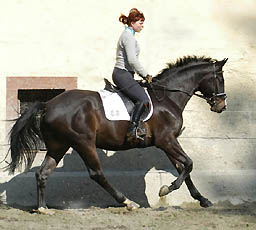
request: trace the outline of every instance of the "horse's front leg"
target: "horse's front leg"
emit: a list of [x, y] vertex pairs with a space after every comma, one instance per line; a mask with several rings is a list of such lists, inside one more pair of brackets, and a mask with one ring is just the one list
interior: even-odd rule
[[[200, 206], [204, 207], [205, 208], [212, 206], [212, 203], [208, 199], [201, 195], [201, 194], [195, 186], [192, 180], [190, 175], [189, 174], [185, 180], [185, 182], [190, 193], [192, 197], [200, 202]], [[183, 169], [184, 166], [177, 161], [170, 157], [169, 158], [170, 160], [173, 164], [178, 172], [179, 173], [181, 173]]]
[[192, 161], [183, 150], [175, 137], [171, 138], [166, 137], [160, 141], [159, 142], [157, 146], [158, 147], [165, 151], [166, 154], [169, 159], [173, 159], [183, 165], [183, 166], [177, 179], [173, 182], [172, 182], [170, 186], [165, 185], [161, 187], [159, 194], [159, 196], [164, 196], [175, 190], [180, 188], [180, 187], [184, 181], [189, 175], [189, 174], [192, 170], [193, 166], [193, 162]]

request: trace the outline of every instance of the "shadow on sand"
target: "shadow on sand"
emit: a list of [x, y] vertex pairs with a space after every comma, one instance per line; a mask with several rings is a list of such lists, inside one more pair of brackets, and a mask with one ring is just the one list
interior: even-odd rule
[[[88, 208], [92, 206], [99, 207], [120, 206], [108, 193], [97, 184], [89, 178], [88, 173], [79, 155], [74, 151], [70, 154], [66, 154], [63, 160], [63, 165], [55, 169], [53, 173], [48, 180], [46, 190], [46, 200], [48, 207], [61, 209], [66, 208]], [[168, 169], [168, 171], [174, 169], [165, 154], [153, 147], [152, 148], [123, 151], [113, 153], [97, 149], [105, 175], [110, 183], [130, 199], [141, 205], [141, 207], [149, 207], [148, 199], [145, 193], [146, 185], [145, 180], [145, 176], [153, 167], [160, 170]], [[37, 194], [36, 187], [36, 182], [34, 174], [40, 167], [34, 167], [28, 172], [17, 175], [7, 182], [0, 184], [0, 194], [7, 194], [0, 197], [1, 201], [12, 207], [23, 209], [36, 208], [36, 198]]]

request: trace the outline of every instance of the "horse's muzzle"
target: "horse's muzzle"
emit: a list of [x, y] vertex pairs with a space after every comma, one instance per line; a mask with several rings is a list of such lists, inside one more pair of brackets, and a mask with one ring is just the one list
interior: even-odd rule
[[226, 99], [221, 99], [223, 100], [217, 100], [211, 107], [211, 111], [215, 112], [220, 113], [226, 110], [227, 108], [227, 106]]

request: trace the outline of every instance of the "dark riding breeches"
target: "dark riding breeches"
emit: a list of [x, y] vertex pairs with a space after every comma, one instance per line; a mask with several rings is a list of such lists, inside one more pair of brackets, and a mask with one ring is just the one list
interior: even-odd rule
[[112, 76], [113, 82], [119, 87], [121, 91], [125, 94], [136, 104], [140, 104], [142, 103], [147, 106], [149, 104], [149, 100], [147, 95], [142, 87], [136, 81], [132, 73], [125, 70], [121, 69], [115, 67]]

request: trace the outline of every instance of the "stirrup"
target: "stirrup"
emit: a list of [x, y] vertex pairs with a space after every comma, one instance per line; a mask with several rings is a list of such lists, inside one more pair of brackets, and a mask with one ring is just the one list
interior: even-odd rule
[[144, 127], [140, 127], [140, 124], [137, 128], [136, 126], [135, 135], [136, 133], [136, 138], [139, 139], [144, 140], [144, 138], [146, 135], [146, 131]]
[[[138, 127], [136, 127], [135, 134], [136, 139], [144, 140], [144, 138], [138, 135]], [[146, 136], [146, 134], [142, 135], [145, 136]]]
[[[127, 133], [126, 138], [127, 136], [127, 140], [134, 140], [138, 139], [144, 141], [144, 137], [147, 135], [143, 132], [141, 130], [140, 132], [138, 131], [138, 127], [135, 127], [134, 129], [128, 132]], [[141, 132], [143, 134], [139, 135], [139, 133]]]

